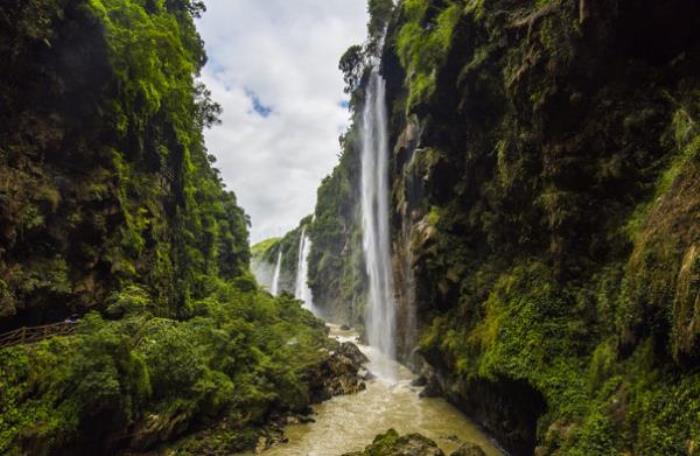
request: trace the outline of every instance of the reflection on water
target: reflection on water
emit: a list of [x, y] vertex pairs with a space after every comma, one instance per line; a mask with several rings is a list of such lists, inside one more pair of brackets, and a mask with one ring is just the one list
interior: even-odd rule
[[[334, 456], [347, 452], [360, 450], [372, 442], [376, 435], [392, 428], [403, 434], [417, 432], [433, 440], [448, 454], [458, 448], [463, 441], [480, 444], [488, 456], [504, 454], [468, 419], [443, 399], [435, 398], [419, 398], [420, 389], [409, 385], [414, 377], [408, 369], [382, 356], [378, 351], [362, 345], [358, 345], [370, 360], [368, 368], [379, 372], [394, 371], [398, 380], [375, 379], [367, 382], [367, 390], [354, 395], [339, 396], [314, 407], [316, 423], [292, 425], [285, 429], [290, 442], [274, 447], [264, 452], [264, 456]], [[331, 325], [332, 335], [342, 341], [356, 341], [356, 334], [350, 331], [342, 331]]]

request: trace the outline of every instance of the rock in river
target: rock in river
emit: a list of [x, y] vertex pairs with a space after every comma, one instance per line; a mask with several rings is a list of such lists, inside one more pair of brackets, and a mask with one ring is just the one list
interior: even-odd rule
[[348, 453], [342, 456], [445, 456], [443, 451], [431, 440], [419, 434], [411, 434], [404, 436], [399, 436], [395, 429], [390, 429], [386, 433], [378, 435], [370, 445], [363, 451]]

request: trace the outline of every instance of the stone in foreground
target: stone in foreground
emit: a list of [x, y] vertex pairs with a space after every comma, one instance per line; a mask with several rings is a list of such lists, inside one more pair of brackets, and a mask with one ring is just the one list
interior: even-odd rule
[[419, 434], [411, 434], [404, 436], [399, 436], [395, 429], [390, 429], [386, 433], [378, 435], [371, 444], [363, 451], [348, 453], [342, 456], [445, 456], [443, 451], [438, 448], [435, 442]]

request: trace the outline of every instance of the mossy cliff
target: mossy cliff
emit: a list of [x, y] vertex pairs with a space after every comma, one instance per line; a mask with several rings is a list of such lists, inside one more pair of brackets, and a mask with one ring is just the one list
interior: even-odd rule
[[281, 253], [281, 263], [279, 285], [279, 291], [294, 294], [296, 285], [299, 249], [302, 233], [309, 228], [311, 221], [311, 215], [301, 220], [298, 226], [287, 233], [281, 238], [271, 238], [262, 241], [251, 247], [251, 268], [259, 283], [270, 289], [273, 280], [275, 267], [280, 253]]
[[297, 227], [278, 240], [269, 239], [254, 246], [252, 262], [257, 277], [265, 283], [271, 283], [278, 252], [282, 251], [282, 270], [280, 282], [280, 290], [293, 292], [296, 278], [299, 239], [303, 226], [312, 243], [309, 255], [308, 283], [313, 295], [315, 309], [324, 319], [340, 324], [351, 324], [359, 328], [363, 325], [366, 291], [366, 275], [363, 252], [360, 212], [360, 142], [358, 126], [361, 122], [356, 108], [361, 104], [362, 88], [360, 87], [352, 92], [353, 125], [340, 139], [341, 154], [339, 162], [329, 175], [324, 178], [317, 191], [317, 200], [313, 217], [305, 217]]
[[110, 293], [136, 281], [147, 287], [161, 315], [187, 315], [193, 300], [202, 295], [201, 279], [212, 274], [232, 279], [248, 269], [247, 221], [233, 194], [225, 191], [203, 145], [202, 128], [215, 122], [219, 107], [210, 100], [206, 89], [192, 79], [207, 59], [191, 18], [201, 10], [200, 2], [180, 1], [56, 0], [8, 1], [2, 5], [0, 57], [9, 69], [0, 75], [0, 277], [0, 328], [63, 319], [68, 313], [103, 307]]
[[330, 175], [324, 179], [318, 190], [314, 221], [309, 232], [312, 243], [309, 259], [309, 285], [313, 294], [315, 307], [328, 319], [341, 324], [352, 324], [359, 327], [362, 323], [366, 287], [365, 270], [362, 246], [362, 235], [359, 211], [359, 189], [360, 169], [358, 135], [356, 129], [352, 129], [341, 138], [342, 155], [339, 163]]
[[[412, 339], [410, 328], [401, 327], [405, 354], [419, 344], [426, 374], [436, 388], [480, 422], [515, 454], [696, 454], [700, 441], [700, 285], [697, 279], [700, 262], [700, 77], [700, 5], [693, 1], [583, 0], [514, 1], [444, 0], [402, 0], [390, 18], [381, 68], [387, 82], [390, 123], [394, 269], [401, 312], [416, 308], [418, 330]], [[361, 104], [363, 64], [362, 50], [354, 49], [343, 60], [349, 81], [356, 83], [354, 100]], [[346, 159], [332, 176], [357, 175]], [[350, 199], [327, 204], [326, 212], [339, 214]], [[336, 247], [352, 242], [352, 229], [337, 235]]]
[[[0, 349], [0, 453], [14, 455], [109, 454], [125, 451], [148, 451], [168, 443], [177, 454], [227, 454], [256, 445], [260, 429], [279, 416], [306, 411], [311, 402], [326, 397], [324, 379], [333, 372], [325, 326], [290, 297], [274, 298], [259, 288], [249, 271], [248, 221], [232, 192], [226, 191], [203, 142], [202, 129], [216, 122], [219, 109], [195, 78], [206, 58], [192, 19], [203, 11], [202, 2], [191, 0], [8, 0], [0, 5], [0, 204], [0, 333], [23, 326], [62, 321], [74, 312], [81, 317], [74, 334]], [[172, 444], [180, 436], [201, 430], [205, 437]]]

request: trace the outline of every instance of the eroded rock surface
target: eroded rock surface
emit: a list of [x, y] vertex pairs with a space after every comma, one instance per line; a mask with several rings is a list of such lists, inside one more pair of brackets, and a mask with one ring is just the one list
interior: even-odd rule
[[400, 436], [394, 429], [390, 429], [386, 433], [378, 435], [374, 440], [372, 444], [366, 447], [365, 450], [351, 453], [347, 453], [342, 456], [445, 456], [444, 452], [439, 448], [435, 442], [419, 434], [411, 434], [404, 436]]

